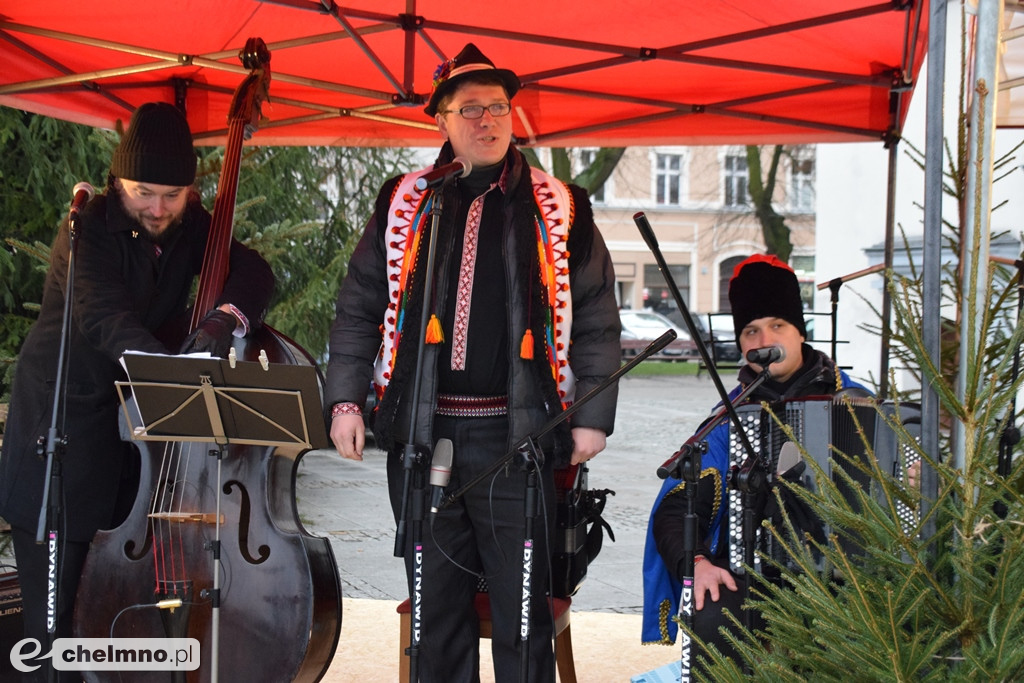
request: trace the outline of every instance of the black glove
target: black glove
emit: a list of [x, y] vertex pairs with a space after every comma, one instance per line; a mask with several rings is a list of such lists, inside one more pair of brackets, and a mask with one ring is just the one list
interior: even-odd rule
[[234, 330], [237, 324], [235, 316], [217, 309], [213, 309], [204, 317], [195, 330], [184, 342], [179, 352], [180, 354], [209, 351], [213, 356], [222, 357], [226, 356], [232, 344]]

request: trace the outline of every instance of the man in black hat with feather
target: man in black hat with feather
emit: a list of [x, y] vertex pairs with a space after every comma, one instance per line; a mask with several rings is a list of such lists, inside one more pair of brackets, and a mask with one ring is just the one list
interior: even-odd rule
[[[378, 444], [387, 451], [392, 507], [400, 517], [404, 478], [403, 449], [413, 423], [415, 445], [428, 448], [444, 437], [452, 442], [453, 462], [449, 492], [474, 479], [553, 417], [616, 370], [620, 364], [619, 325], [611, 260], [594, 220], [586, 193], [530, 166], [512, 142], [514, 96], [521, 86], [514, 72], [497, 68], [472, 43], [436, 70], [426, 114], [434, 118], [444, 142], [434, 168], [456, 164], [457, 180], [433, 185], [431, 168], [390, 179], [380, 191], [375, 211], [353, 256], [339, 294], [331, 340], [325, 400], [332, 408], [331, 437], [343, 458], [362, 459], [365, 435], [361, 412], [371, 380], [378, 396], [373, 425]], [[422, 638], [418, 652], [419, 680], [450, 683], [479, 680], [478, 626], [474, 603], [480, 578], [486, 581], [493, 623], [492, 648], [496, 681], [520, 681], [525, 473], [516, 463], [475, 486], [433, 518], [423, 538]], [[554, 681], [551, 614], [546, 596], [555, 506], [552, 468], [581, 464], [601, 452], [613, 427], [616, 392], [613, 387], [592, 400], [540, 443], [545, 458], [539, 471], [543, 501], [536, 523], [528, 665], [530, 681]], [[444, 200], [437, 236], [431, 236], [430, 207]], [[435, 271], [428, 274], [428, 243], [437, 242]], [[411, 593], [413, 549], [405, 547]], [[418, 403], [412, 404], [417, 371], [421, 389]], [[425, 341], [422, 365], [416, 361], [421, 338]], [[430, 298], [424, 302], [425, 282], [432, 276]]]

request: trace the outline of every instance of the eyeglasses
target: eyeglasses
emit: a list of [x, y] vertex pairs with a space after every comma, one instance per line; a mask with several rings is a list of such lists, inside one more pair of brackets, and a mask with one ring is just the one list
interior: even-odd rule
[[484, 111], [488, 111], [493, 117], [501, 117], [509, 114], [511, 110], [511, 105], [507, 102], [498, 102], [487, 106], [481, 105], [468, 105], [456, 110], [445, 110], [440, 113], [444, 114], [453, 113], [458, 113], [463, 119], [473, 120], [482, 118]]

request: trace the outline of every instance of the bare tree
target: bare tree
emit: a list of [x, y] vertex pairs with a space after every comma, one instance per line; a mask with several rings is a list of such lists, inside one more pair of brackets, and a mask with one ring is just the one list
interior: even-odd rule
[[[583, 188], [592, 195], [602, 187], [612, 173], [625, 152], [625, 148], [601, 148], [597, 150], [591, 162], [573, 176], [573, 159], [572, 148], [550, 148], [551, 160], [551, 168], [546, 170], [559, 179], [565, 182], [571, 182]], [[535, 150], [531, 148], [520, 149], [527, 157], [531, 165], [544, 168]]]

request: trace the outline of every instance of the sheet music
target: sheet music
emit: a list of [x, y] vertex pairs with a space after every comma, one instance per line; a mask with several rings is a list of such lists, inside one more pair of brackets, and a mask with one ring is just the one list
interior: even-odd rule
[[119, 359], [130, 381], [117, 383], [125, 413], [135, 439], [209, 441], [323, 448], [328, 444], [316, 367], [291, 364], [268, 364], [263, 357], [260, 362], [225, 360], [205, 352], [179, 355], [126, 351]]

